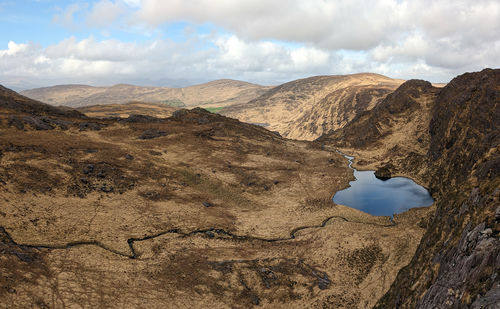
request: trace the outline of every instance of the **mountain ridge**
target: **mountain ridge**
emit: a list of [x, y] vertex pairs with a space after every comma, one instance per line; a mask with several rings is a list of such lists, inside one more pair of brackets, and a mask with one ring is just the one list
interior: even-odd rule
[[230, 106], [221, 111], [222, 114], [251, 123], [264, 123], [271, 130], [276, 131], [288, 138], [310, 140], [317, 138], [322, 134], [341, 127], [351, 120], [359, 112], [373, 108], [378, 102], [400, 85], [403, 81], [394, 79], [375, 73], [359, 73], [348, 75], [327, 75], [310, 77], [293, 81], [277, 86], [260, 96], [244, 104]]
[[240, 102], [245, 102], [271, 88], [270, 86], [263, 86], [247, 82], [228, 79], [221, 79], [206, 83], [180, 88], [162, 87], [140, 86], [128, 84], [118, 84], [106, 87], [72, 84], [38, 88], [22, 91], [21, 94], [36, 100], [48, 103], [54, 105], [63, 105], [71, 107], [83, 107], [92, 105], [113, 104], [120, 104], [127, 103], [131, 101], [141, 101], [155, 103], [177, 103], [187, 107], [202, 106], [224, 106]]

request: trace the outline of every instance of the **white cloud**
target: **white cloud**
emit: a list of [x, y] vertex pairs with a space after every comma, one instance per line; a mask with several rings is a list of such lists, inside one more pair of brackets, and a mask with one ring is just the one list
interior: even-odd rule
[[[343, 74], [361, 72], [375, 72], [398, 78], [421, 78], [433, 81], [446, 81], [463, 72], [500, 66], [500, 1], [496, 0], [375, 0], [371, 1], [353, 0], [237, 0], [141, 0], [99, 0], [87, 6], [83, 3], [69, 5], [53, 19], [57, 23], [75, 27], [75, 17], [101, 33], [109, 34], [110, 39], [99, 40], [90, 35], [86, 39], [67, 38], [49, 46], [42, 47], [33, 43], [10, 42], [5, 50], [0, 50], [0, 83], [23, 80], [40, 84], [76, 82], [81, 83], [106, 84], [143, 79], [169, 79], [207, 80], [221, 78], [233, 78], [268, 84], [273, 84], [316, 74]], [[186, 21], [183, 38], [170, 41], [164, 23]], [[116, 29], [136, 36], [149, 37], [150, 41], [143, 43], [124, 42], [113, 38]], [[196, 32], [200, 25], [204, 28], [204, 35]]]
[[101, 0], [93, 5], [91, 9], [86, 18], [87, 24], [92, 27], [106, 27], [110, 25], [117, 20], [120, 16], [125, 10], [123, 6], [118, 2], [114, 2], [107, 0]]
[[4, 56], [12, 56], [25, 51], [27, 50], [28, 46], [27, 44], [18, 44], [12, 41], [9, 41], [8, 45], [8, 49], [4, 50], [0, 50], [0, 58], [2, 58]]
[[208, 0], [195, 0], [187, 2], [182, 0], [163, 1], [159, 0], [144, 0], [137, 15], [138, 19], [145, 23], [155, 25], [176, 20], [187, 20], [197, 23], [213, 23], [235, 32], [238, 36], [248, 39], [274, 39], [313, 43], [324, 48], [367, 48], [384, 39], [394, 19], [391, 14], [395, 5], [390, 1], [366, 1], [358, 2], [345, 0], [339, 1], [312, 0], [308, 1], [292, 0], [241, 0], [237, 1], [225, 0], [216, 1]]
[[194, 48], [208, 43], [195, 37], [186, 42], [178, 43], [158, 39], [145, 43], [126, 43], [115, 40], [96, 41], [92, 36], [80, 41], [72, 37], [45, 48], [32, 44], [18, 44], [11, 42], [8, 49], [0, 51], [0, 83], [8, 84], [21, 78], [31, 84], [41, 83], [45, 85], [60, 83], [114, 84], [125, 80], [132, 82], [140, 78], [157, 79], [183, 79], [208, 80], [222, 78], [232, 78], [267, 83], [274, 83], [316, 74], [325, 74], [329, 72], [337, 59], [336, 54], [330, 53], [311, 47], [286, 47], [278, 43], [268, 42], [250, 42], [242, 40], [235, 36], [223, 36], [212, 39], [213, 47], [204, 49]]
[[308, 74], [323, 73], [329, 70], [332, 61], [335, 57], [324, 51], [311, 47], [297, 47], [299, 48], [286, 47], [280, 44], [267, 41], [251, 42], [244, 41], [233, 35], [228, 37], [220, 37], [214, 43], [217, 48], [217, 52], [215, 56], [212, 60], [217, 69], [233, 74], [258, 74], [262, 72], [271, 71], [278, 76], [282, 74]]
[[264, 41], [270, 39], [303, 43], [324, 50], [357, 50], [372, 54], [376, 60], [403, 60], [414, 59], [436, 67], [460, 69], [486, 64], [492, 66], [500, 65], [499, 54], [483, 52], [500, 42], [500, 0], [458, 0], [452, 1], [416, 0], [380, 0], [366, 1], [340, 0], [336, 1], [320, 0], [303, 1], [299, 0], [241, 0], [237, 1], [225, 0], [193, 0], [188, 2], [181, 0], [162, 1], [158, 0], [143, 0], [136, 16], [137, 21], [154, 26], [166, 22], [185, 20], [198, 24], [209, 23], [219, 26], [245, 40]]
[[74, 29], [76, 26], [74, 19], [74, 15], [85, 8], [86, 7], [77, 3], [74, 3], [69, 5], [64, 9], [59, 9], [60, 13], [55, 15], [52, 20], [54, 23], [59, 24], [67, 28]]

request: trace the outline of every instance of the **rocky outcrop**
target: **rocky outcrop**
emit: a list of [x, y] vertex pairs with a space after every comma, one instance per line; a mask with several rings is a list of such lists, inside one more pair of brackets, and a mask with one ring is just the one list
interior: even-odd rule
[[434, 97], [437, 93], [439, 89], [434, 87], [428, 82], [420, 80], [409, 80], [400, 86], [397, 90], [390, 94], [372, 110], [363, 112], [359, 114], [343, 128], [321, 136], [316, 140], [330, 144], [333, 143], [337, 146], [343, 147], [366, 148], [372, 148], [378, 145], [384, 137], [392, 134], [400, 128], [395, 127], [396, 122], [408, 123], [412, 121], [416, 118], [421, 118], [426, 111], [423, 103], [421, 99], [426, 96]]
[[448, 85], [441, 89], [433, 87], [430, 83], [419, 80], [412, 80], [405, 83], [372, 110], [361, 114], [343, 128], [321, 137], [317, 141], [323, 145], [332, 145], [357, 154], [359, 168], [376, 169], [378, 177], [389, 177], [396, 174], [408, 175], [428, 187], [436, 201], [436, 212], [426, 221], [427, 230], [410, 264], [401, 270], [388, 292], [377, 304], [376, 308], [496, 308], [500, 302], [499, 282], [500, 252], [499, 232], [500, 158], [499, 150], [500, 140], [500, 70], [487, 69], [480, 72], [464, 74], [453, 79]]
[[47, 117], [43, 116], [42, 117], [34, 116], [20, 116], [13, 115], [9, 116], [8, 125], [13, 126], [20, 130], [25, 129], [25, 125], [32, 127], [37, 130], [52, 130], [58, 127], [62, 130], [67, 130], [71, 122]]
[[377, 308], [497, 308], [500, 301], [500, 242], [499, 238], [500, 222], [499, 210], [500, 182], [499, 163], [500, 127], [500, 70], [487, 69], [480, 72], [464, 74], [456, 78], [440, 91], [434, 102], [429, 130], [430, 142], [423, 168], [431, 171], [429, 185], [437, 198], [436, 213], [410, 264], [401, 271], [389, 291], [379, 302]]

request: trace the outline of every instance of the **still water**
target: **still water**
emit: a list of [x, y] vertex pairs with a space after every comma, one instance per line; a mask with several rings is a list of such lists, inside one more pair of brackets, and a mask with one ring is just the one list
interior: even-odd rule
[[[427, 190], [410, 179], [403, 177], [395, 177], [384, 181], [376, 178], [373, 171], [357, 171], [353, 167], [355, 180], [350, 182], [350, 187], [343, 190], [339, 191], [334, 195], [333, 200], [335, 203], [355, 208], [370, 214], [378, 216], [391, 216], [394, 214], [400, 213], [414, 207], [430, 206], [435, 202]], [[349, 166], [351, 168], [353, 157], [345, 156], [349, 161]]]

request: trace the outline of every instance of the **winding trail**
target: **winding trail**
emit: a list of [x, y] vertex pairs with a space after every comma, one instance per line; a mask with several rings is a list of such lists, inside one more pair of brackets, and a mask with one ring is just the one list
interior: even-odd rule
[[[136, 237], [128, 238], [127, 242], [130, 252], [124, 253], [109, 247], [97, 240], [83, 241], [77, 241], [69, 242], [63, 245], [27, 244], [17, 243], [6, 229], [0, 225], [0, 233], [4, 235], [11, 244], [24, 248], [56, 250], [68, 249], [81, 246], [96, 246], [114, 254], [132, 259], [137, 259], [141, 256], [137, 252], [134, 246], [135, 243], [153, 239], [169, 234], [176, 234], [184, 237], [188, 237], [196, 235], [203, 234], [208, 238], [225, 237], [235, 241], [259, 241], [271, 243], [294, 240], [298, 232], [306, 229], [321, 228], [325, 227], [331, 219], [340, 219], [346, 222], [371, 225], [383, 227], [392, 227], [398, 224], [391, 219], [389, 224], [383, 224], [372, 222], [367, 222], [352, 220], [342, 216], [330, 216], [325, 219], [318, 225], [301, 226], [291, 230], [288, 237], [274, 238], [267, 238], [248, 235], [238, 235], [226, 230], [214, 227], [213, 228], [199, 229], [188, 232], [183, 232], [179, 229], [175, 228], [138, 238]], [[355, 170], [352, 166], [354, 157], [349, 156], [337, 150], [335, 150], [349, 161], [349, 168]]]
[[134, 243], [153, 239], [168, 234], [175, 234], [187, 237], [203, 234], [208, 238], [227, 237], [232, 240], [239, 241], [259, 241], [271, 243], [291, 240], [296, 239], [296, 233], [302, 230], [316, 228], [322, 228], [326, 226], [331, 219], [340, 219], [347, 222], [373, 225], [383, 227], [390, 227], [395, 226], [395, 223], [383, 224], [372, 222], [354, 221], [342, 216], [330, 216], [317, 225], [303, 226], [295, 228], [290, 232], [289, 237], [275, 238], [267, 238], [243, 235], [237, 235], [229, 231], [223, 229], [217, 228], [198, 229], [190, 232], [183, 232], [178, 229], [171, 229], [139, 238], [131, 237], [127, 241], [131, 253], [124, 253], [113, 249], [96, 240], [86, 241], [76, 241], [67, 243], [62, 245], [28, 244], [17, 243], [4, 227], [0, 226], [0, 233], [4, 234], [10, 243], [21, 247], [39, 249], [59, 250], [82, 246], [96, 246], [115, 254], [132, 259], [136, 259], [140, 256], [135, 249]]

